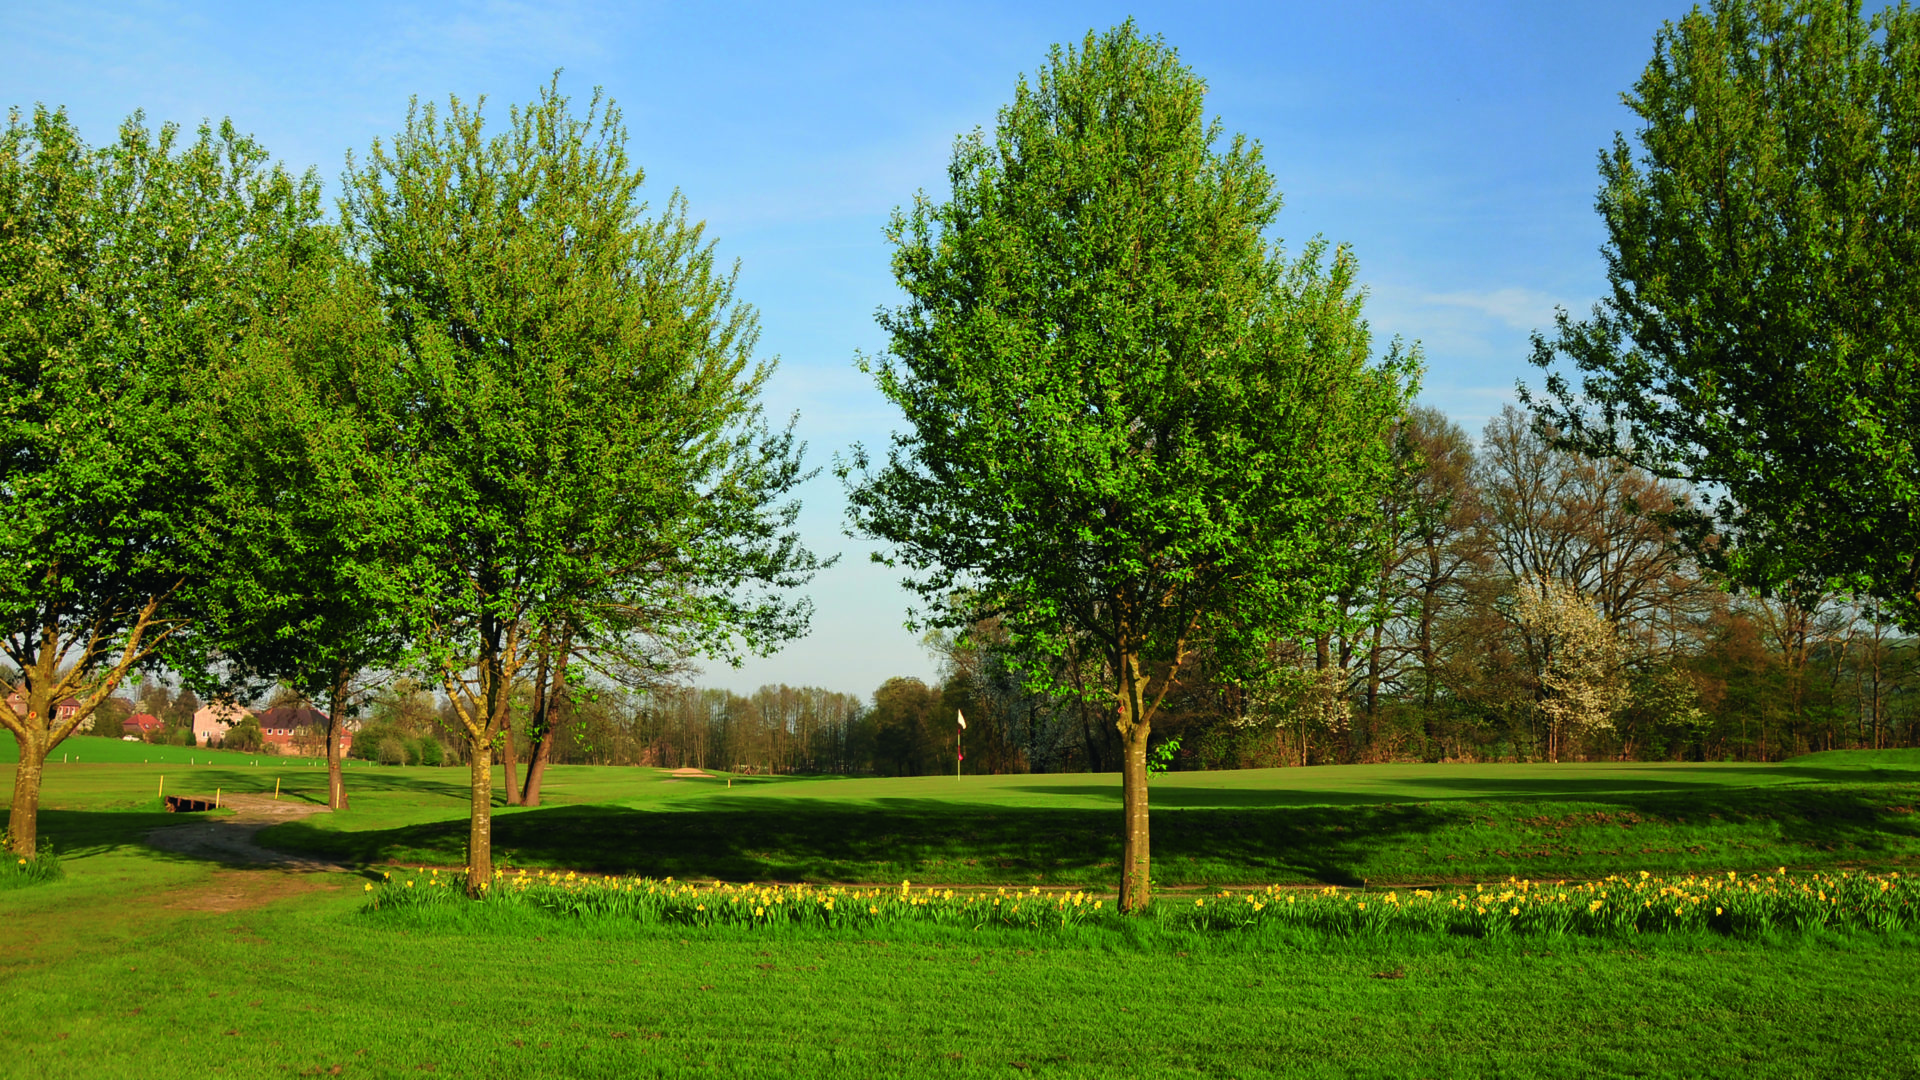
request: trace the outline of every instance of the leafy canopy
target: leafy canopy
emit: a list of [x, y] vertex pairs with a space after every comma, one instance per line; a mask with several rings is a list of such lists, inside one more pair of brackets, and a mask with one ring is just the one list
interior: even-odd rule
[[1404, 404], [1415, 358], [1398, 352], [1374, 366], [1351, 253], [1314, 241], [1292, 259], [1267, 234], [1281, 205], [1258, 146], [1203, 116], [1204, 83], [1160, 40], [1143, 38], [1129, 22], [1074, 49], [1055, 49], [1034, 81], [1023, 80], [993, 130], [959, 139], [950, 167], [951, 198], [937, 204], [923, 195], [890, 221], [894, 273], [908, 300], [880, 314], [890, 351], [862, 362], [908, 422], [877, 470], [859, 449], [844, 466], [855, 529], [885, 541], [927, 605], [919, 618], [949, 626], [1000, 613], [1020, 643], [1053, 654], [1089, 637], [1119, 667], [1124, 656], [1175, 666], [1199, 633], [1228, 624], [1254, 637], [1290, 632], [1320, 616], [1343, 552], [1329, 549], [1330, 526], [1362, 515], [1391, 471], [1387, 426]]
[[1617, 454], [1661, 476], [1704, 485], [1699, 509], [1678, 514], [1694, 547], [1740, 582], [1765, 589], [1796, 581], [1843, 581], [1899, 606], [1910, 622], [1920, 618], [1920, 368], [1914, 346], [1920, 301], [1920, 27], [1920, 16], [1902, 4], [1866, 20], [1853, 0], [1720, 0], [1661, 29], [1651, 61], [1625, 101], [1642, 122], [1632, 141], [1620, 134], [1599, 162], [1609, 293], [1582, 322], [1561, 313], [1553, 336], [1535, 335], [1534, 362], [1547, 370], [1570, 363], [1578, 377], [1552, 372], [1542, 410], [1572, 444], [1593, 454]]
[[353, 250], [368, 263], [400, 349], [403, 390], [392, 460], [410, 471], [410, 503], [390, 598], [404, 609], [431, 664], [445, 671], [465, 667], [483, 638], [512, 642], [524, 662], [530, 627], [563, 623], [630, 660], [648, 651], [625, 648], [644, 636], [666, 654], [770, 648], [804, 629], [807, 608], [780, 595], [817, 565], [790, 531], [796, 506], [779, 500], [803, 477], [790, 431], [769, 431], [757, 399], [772, 364], [753, 360], [758, 323], [677, 192], [656, 216], [638, 196], [644, 175], [627, 158], [621, 114], [597, 95], [581, 117], [555, 85], [490, 135], [480, 109], [416, 107], [390, 149], [380, 144], [348, 174], [342, 215]]
[[227, 123], [202, 126], [190, 142], [171, 124], [155, 130], [133, 115], [108, 147], [88, 148], [63, 112], [40, 108], [29, 119], [14, 111], [0, 140], [0, 502], [0, 646], [32, 690], [103, 697], [131, 664], [186, 643], [214, 590], [248, 569], [227, 556], [234, 523], [222, 517], [217, 479], [204, 467], [202, 436], [222, 419], [224, 374], [270, 303], [274, 267], [299, 259], [314, 242], [319, 186], [268, 164], [266, 152]]

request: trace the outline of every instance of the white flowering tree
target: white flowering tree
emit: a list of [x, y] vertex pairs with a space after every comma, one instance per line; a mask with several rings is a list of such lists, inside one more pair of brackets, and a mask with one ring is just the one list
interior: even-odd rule
[[1623, 669], [1623, 649], [1614, 628], [1597, 607], [1572, 586], [1552, 578], [1521, 583], [1514, 603], [1513, 616], [1538, 682], [1537, 706], [1546, 720], [1548, 759], [1557, 762], [1567, 737], [1611, 730], [1615, 713], [1626, 704], [1628, 696]]

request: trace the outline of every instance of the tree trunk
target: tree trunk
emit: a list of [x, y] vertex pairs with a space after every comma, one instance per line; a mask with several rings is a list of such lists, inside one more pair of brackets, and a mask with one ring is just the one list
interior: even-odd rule
[[492, 787], [491, 778], [492, 756], [490, 740], [470, 740], [471, 799], [467, 870], [467, 895], [476, 898], [482, 897], [492, 877], [490, 826]]
[[540, 805], [541, 789], [545, 771], [550, 755], [553, 733], [550, 727], [541, 734], [535, 745], [531, 748], [524, 789], [522, 793], [522, 805], [526, 807], [536, 807]]
[[44, 739], [24, 739], [16, 736], [19, 752], [6, 835], [10, 852], [15, 856], [32, 858], [37, 852], [37, 820], [44, 761], [49, 748]]
[[530, 734], [538, 733], [530, 752], [525, 785], [521, 795], [521, 805], [528, 807], [539, 807], [544, 773], [549, 762], [556, 723], [555, 719], [560, 698], [560, 690], [565, 684], [571, 637], [570, 633], [562, 636], [558, 654], [548, 663], [544, 657], [540, 668], [540, 677], [535, 689], [534, 709], [529, 728]]
[[1082, 733], [1088, 760], [1087, 764], [1089, 772], [1098, 773], [1102, 771], [1102, 758], [1095, 728], [1090, 716], [1090, 709], [1082, 696], [1078, 706], [1082, 722]]
[[515, 736], [511, 716], [502, 727], [503, 740], [502, 763], [504, 770], [504, 781], [506, 806], [522, 806], [522, 796], [519, 784], [518, 765], [515, 744]]
[[340, 737], [347, 694], [347, 676], [343, 673], [335, 679], [331, 689], [329, 705], [329, 717], [326, 734], [326, 749], [328, 772], [328, 807], [337, 811], [347, 809], [348, 798], [344, 788], [340, 747]]
[[1122, 911], [1131, 914], [1145, 914], [1151, 902], [1149, 810], [1147, 771], [1147, 750], [1149, 727], [1144, 723], [1133, 723], [1123, 734], [1123, 797], [1125, 840], [1123, 853], [1120, 905]]
[[1115, 655], [1114, 673], [1118, 680], [1119, 706], [1116, 727], [1121, 743], [1124, 833], [1119, 904], [1122, 913], [1145, 914], [1151, 903], [1149, 811], [1147, 757], [1150, 722], [1145, 697], [1147, 679], [1140, 672], [1138, 654], [1121, 650]]

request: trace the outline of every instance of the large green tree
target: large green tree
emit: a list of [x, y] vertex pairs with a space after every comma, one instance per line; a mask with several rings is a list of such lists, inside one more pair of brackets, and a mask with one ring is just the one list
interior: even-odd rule
[[[14, 852], [35, 851], [41, 770], [48, 752], [83, 726], [128, 672], [188, 643], [214, 581], [244, 568], [230, 559], [216, 491], [201, 456], [201, 435], [219, 420], [221, 377], [263, 306], [261, 267], [300, 258], [318, 217], [318, 184], [269, 165], [263, 149], [227, 124], [203, 127], [188, 141], [174, 127], [148, 128], [136, 114], [104, 148], [88, 148], [63, 112], [41, 107], [27, 117], [14, 110], [0, 139], [0, 506], [0, 652], [20, 674], [21, 711], [0, 700], [0, 719], [20, 749], [8, 828]], [[61, 719], [55, 705], [77, 698], [79, 709]]]
[[785, 594], [817, 565], [790, 528], [798, 505], [785, 497], [804, 476], [790, 430], [769, 430], [757, 400], [772, 365], [753, 359], [758, 323], [677, 193], [660, 214], [647, 211], [618, 111], [597, 94], [584, 114], [575, 114], [555, 82], [532, 105], [513, 109], [497, 134], [487, 131], [482, 108], [416, 106], [390, 147], [379, 143], [346, 173], [342, 218], [352, 249], [370, 268], [397, 350], [402, 409], [386, 463], [406, 501], [387, 558], [385, 594], [407, 625], [415, 658], [448, 693], [471, 759], [470, 888], [483, 889], [490, 876], [491, 765], [519, 687], [547, 656], [549, 673], [560, 655], [603, 661], [613, 675], [645, 656], [722, 655], [769, 649], [804, 630], [808, 609]]
[[266, 268], [278, 281], [236, 361], [224, 374], [222, 422], [203, 433], [204, 452], [225, 520], [231, 523], [227, 546], [250, 570], [227, 578], [198, 643], [209, 660], [204, 681], [230, 689], [266, 681], [283, 683], [327, 710], [328, 807], [347, 807], [340, 748], [344, 726], [375, 688], [366, 672], [392, 670], [403, 654], [406, 637], [399, 607], [387, 601], [382, 563], [402, 525], [403, 495], [392, 486], [406, 474], [389, 466], [405, 402], [399, 399], [396, 354], [365, 267], [345, 258], [329, 232], [305, 260]]
[[860, 450], [844, 465], [855, 528], [888, 544], [936, 622], [959, 626], [998, 613], [1017, 644], [1041, 654], [1099, 654], [1124, 755], [1125, 844], [1121, 904], [1137, 912], [1150, 903], [1146, 750], [1152, 718], [1200, 643], [1229, 633], [1243, 643], [1317, 631], [1332, 615], [1326, 601], [1349, 562], [1345, 524], [1367, 513], [1392, 475], [1390, 425], [1403, 408], [1414, 361], [1396, 353], [1375, 365], [1350, 253], [1315, 242], [1291, 259], [1267, 236], [1280, 204], [1258, 146], [1238, 136], [1223, 145], [1220, 124], [1203, 115], [1204, 84], [1160, 39], [1143, 37], [1130, 21], [1073, 49], [1054, 49], [1035, 80], [1022, 80], [992, 133], [960, 139], [950, 167], [951, 197], [937, 204], [922, 196], [892, 219], [893, 269], [908, 302], [881, 314], [890, 352], [864, 363], [907, 420], [884, 465], [872, 469]]
[[1632, 140], [1621, 134], [1599, 162], [1609, 291], [1585, 321], [1560, 315], [1554, 334], [1535, 338], [1534, 361], [1551, 372], [1541, 410], [1572, 444], [1589, 453], [1622, 457], [1658, 475], [1701, 485], [1696, 511], [1679, 514], [1696, 549], [1739, 581], [1764, 588], [1796, 581], [1846, 581], [1920, 619], [1920, 335], [1920, 15], [1901, 4], [1867, 20], [1854, 0], [1719, 0], [1661, 28], [1651, 62], [1624, 101], [1640, 121]]

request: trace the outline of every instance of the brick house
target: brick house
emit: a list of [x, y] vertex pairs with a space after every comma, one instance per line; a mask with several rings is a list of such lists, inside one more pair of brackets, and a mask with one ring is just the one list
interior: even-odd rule
[[[80, 703], [77, 698], [70, 697], [57, 703], [54, 709], [54, 722], [58, 723], [69, 719], [80, 709]], [[23, 715], [26, 709], [26, 699], [23, 693], [17, 690], [7, 696], [7, 705], [17, 715]]]
[[[318, 755], [325, 753], [325, 737], [329, 718], [326, 712], [304, 706], [280, 706], [260, 714], [258, 720], [264, 742], [280, 753]], [[347, 754], [352, 744], [352, 723], [343, 724], [339, 737], [342, 755]]]
[[164, 730], [165, 724], [155, 715], [143, 712], [130, 715], [122, 724], [123, 738], [143, 739]]

